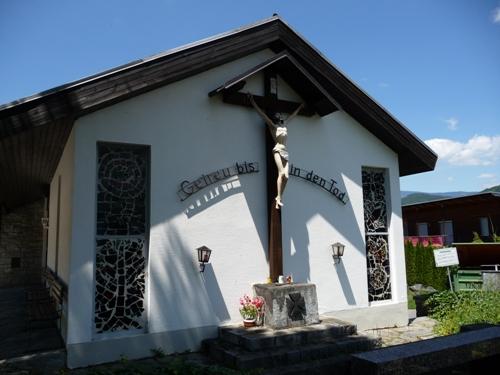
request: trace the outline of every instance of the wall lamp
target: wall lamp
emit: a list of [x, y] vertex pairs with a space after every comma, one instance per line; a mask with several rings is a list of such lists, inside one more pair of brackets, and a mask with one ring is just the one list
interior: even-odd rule
[[42, 217], [41, 220], [41, 222], [43, 229], [47, 230], [48, 228], [49, 230], [49, 218], [47, 217]]
[[206, 263], [210, 262], [209, 261], [212, 250], [205, 246], [200, 246], [202, 247], [197, 248], [198, 258], [200, 270], [200, 272], [204, 272]]
[[337, 264], [341, 262], [341, 259], [344, 254], [345, 245], [341, 243], [337, 242], [331, 245], [332, 249], [332, 254], [334, 262], [334, 264]]

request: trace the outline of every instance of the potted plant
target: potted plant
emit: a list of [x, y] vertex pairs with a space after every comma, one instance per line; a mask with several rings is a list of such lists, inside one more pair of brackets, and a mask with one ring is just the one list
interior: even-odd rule
[[244, 327], [252, 327], [256, 325], [257, 319], [262, 317], [262, 312], [264, 304], [264, 301], [262, 297], [258, 297], [252, 298], [245, 294], [240, 300], [240, 307], [239, 311], [243, 319]]
[[263, 297], [259, 296], [252, 298], [252, 302], [254, 306], [255, 306], [257, 310], [256, 325], [260, 326], [263, 325], [264, 319], [264, 311], [265, 301]]

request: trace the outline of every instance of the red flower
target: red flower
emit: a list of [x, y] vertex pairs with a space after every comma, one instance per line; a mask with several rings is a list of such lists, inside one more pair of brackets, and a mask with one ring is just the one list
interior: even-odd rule
[[262, 314], [265, 301], [264, 301], [263, 297], [259, 296], [252, 298], [245, 294], [240, 300], [240, 304], [241, 306], [240, 311], [241, 315], [245, 318], [254, 317], [259, 314]]

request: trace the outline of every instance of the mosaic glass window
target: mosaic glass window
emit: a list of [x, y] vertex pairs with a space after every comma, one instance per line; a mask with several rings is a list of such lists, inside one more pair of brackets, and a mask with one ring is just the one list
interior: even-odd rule
[[97, 213], [97, 235], [122, 235], [127, 236], [144, 234], [146, 230], [146, 184], [149, 148], [145, 147], [110, 144], [99, 144], [98, 151]]
[[97, 200], [97, 220], [95, 292], [95, 310], [94, 321], [96, 333], [114, 332], [135, 329], [143, 330], [146, 324], [145, 313], [145, 297], [147, 254], [146, 236], [148, 224], [146, 218], [146, 214], [149, 161], [149, 148], [144, 146], [98, 143]]
[[388, 237], [388, 224], [385, 179], [385, 170], [363, 168], [362, 176], [365, 232], [368, 280], [368, 293], [370, 302], [374, 301], [387, 300], [392, 298], [391, 291]]
[[111, 240], [98, 238], [96, 256], [96, 280], [95, 303], [95, 324], [97, 333], [133, 328], [140, 329], [144, 327], [143, 317], [144, 311], [145, 272], [144, 239], [119, 239]]

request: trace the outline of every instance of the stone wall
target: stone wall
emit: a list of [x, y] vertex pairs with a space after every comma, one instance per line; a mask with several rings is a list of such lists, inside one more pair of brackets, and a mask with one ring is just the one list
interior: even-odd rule
[[500, 291], [500, 271], [483, 271], [482, 273], [483, 285], [482, 289], [484, 290], [493, 291]]
[[2, 213], [0, 220], [0, 288], [7, 287], [27, 285], [39, 282], [42, 263], [43, 235], [43, 229], [41, 223], [41, 218], [43, 215], [43, 205], [44, 201], [41, 200], [34, 203], [21, 207], [15, 209], [8, 213]]

